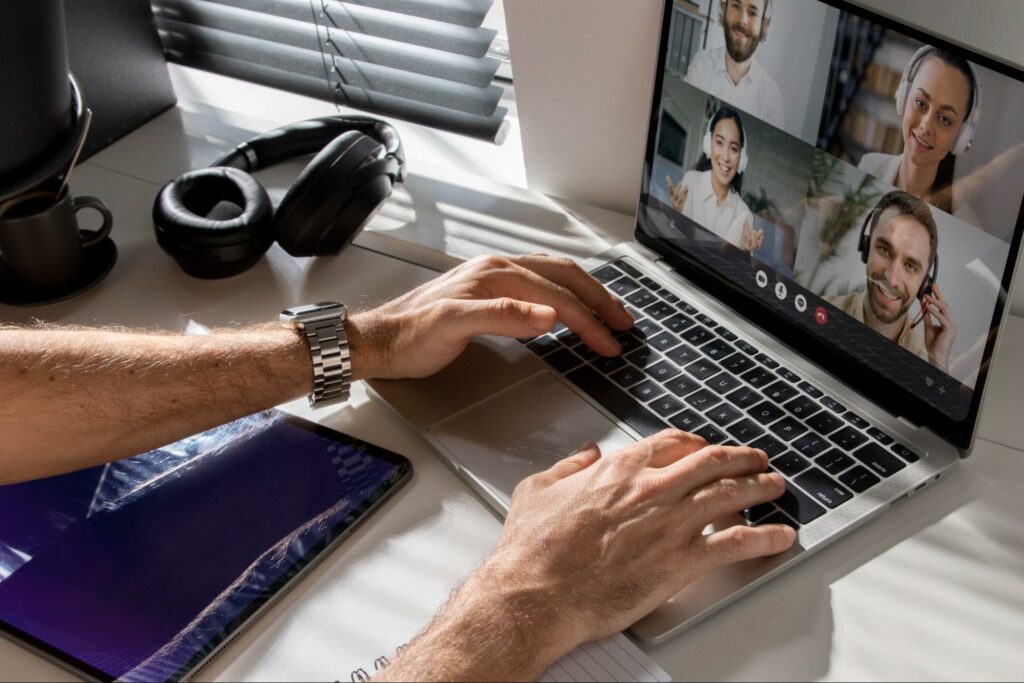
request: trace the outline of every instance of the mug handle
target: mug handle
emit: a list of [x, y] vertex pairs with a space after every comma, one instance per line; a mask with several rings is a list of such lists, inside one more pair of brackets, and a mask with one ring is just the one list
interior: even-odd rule
[[103, 217], [103, 224], [98, 230], [92, 231], [80, 231], [80, 235], [82, 240], [82, 247], [87, 248], [95, 245], [107, 237], [111, 231], [112, 227], [112, 214], [108, 208], [100, 199], [89, 196], [74, 197], [72, 206], [73, 210], [76, 214], [80, 209], [91, 208], [99, 212]]

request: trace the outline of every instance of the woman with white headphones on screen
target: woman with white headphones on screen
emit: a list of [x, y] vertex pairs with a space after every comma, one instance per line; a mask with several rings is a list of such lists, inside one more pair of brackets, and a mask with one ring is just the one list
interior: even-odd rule
[[686, 172], [680, 182], [675, 186], [667, 175], [666, 180], [673, 207], [708, 230], [744, 251], [754, 251], [762, 246], [764, 241], [764, 230], [753, 230], [753, 214], [740, 195], [743, 177], [748, 161], [745, 132], [738, 111], [723, 105], [713, 114], [703, 137], [703, 153], [694, 170]]
[[902, 122], [903, 152], [898, 155], [868, 153], [861, 158], [858, 168], [914, 196], [926, 201], [944, 212], [956, 215], [972, 223], [974, 215], [953, 183], [956, 157], [968, 150], [973, 140], [981, 110], [981, 82], [974, 66], [961, 57], [936, 47], [924, 46], [917, 51], [905, 68], [895, 94], [896, 110]]

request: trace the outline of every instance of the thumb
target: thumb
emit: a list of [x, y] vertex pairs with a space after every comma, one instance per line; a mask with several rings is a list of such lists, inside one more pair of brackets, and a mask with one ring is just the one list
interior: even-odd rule
[[549, 469], [549, 472], [558, 479], [564, 479], [585, 469], [599, 460], [601, 456], [599, 447], [593, 443], [587, 443], [571, 455], [558, 462]]
[[493, 335], [520, 338], [533, 337], [550, 331], [557, 321], [557, 315], [554, 309], [548, 306], [524, 302], [506, 296], [497, 299], [481, 300], [458, 300], [452, 303], [460, 309], [452, 318], [454, 324], [450, 329], [461, 337], [466, 338], [478, 335]]

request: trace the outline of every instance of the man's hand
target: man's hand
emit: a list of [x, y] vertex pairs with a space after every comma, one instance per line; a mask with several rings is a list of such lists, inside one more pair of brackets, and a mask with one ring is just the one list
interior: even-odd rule
[[924, 333], [926, 347], [932, 364], [944, 371], [948, 372], [950, 354], [956, 338], [957, 330], [949, 305], [944, 299], [937, 285], [933, 285], [933, 294], [922, 297], [924, 310]]
[[536, 678], [557, 659], [581, 643], [609, 635], [626, 628], [706, 572], [737, 561], [779, 553], [792, 546], [796, 534], [789, 526], [769, 525], [753, 528], [742, 525], [704, 535], [705, 527], [724, 516], [780, 496], [785, 486], [779, 474], [765, 472], [769, 460], [762, 451], [740, 447], [708, 446], [700, 437], [669, 429], [603, 459], [594, 445], [521, 482], [515, 490], [502, 536], [493, 554], [454, 596], [432, 625], [406, 648], [383, 674], [384, 679], [507, 680]]
[[524, 338], [549, 332], [559, 319], [602, 356], [614, 356], [622, 351], [610, 330], [628, 330], [634, 321], [623, 305], [572, 260], [544, 255], [529, 255], [509, 258], [490, 256], [474, 258], [432, 281], [373, 310], [353, 315], [348, 333], [352, 350], [352, 365], [355, 378], [420, 378], [436, 373], [461, 354], [473, 336], [485, 334]]
[[666, 185], [669, 191], [672, 205], [676, 211], [682, 212], [684, 206], [688, 195], [688, 189], [685, 184], [681, 181], [676, 185], [673, 184], [670, 176], [666, 175], [665, 179]]

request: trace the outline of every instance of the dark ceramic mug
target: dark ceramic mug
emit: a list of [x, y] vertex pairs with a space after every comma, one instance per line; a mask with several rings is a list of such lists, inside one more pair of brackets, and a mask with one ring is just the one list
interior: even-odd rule
[[[99, 198], [85, 196], [73, 198], [65, 187], [58, 198], [53, 191], [30, 192], [3, 203], [0, 207], [0, 256], [5, 261], [11, 277], [21, 286], [40, 293], [58, 292], [72, 284], [82, 268], [83, 250], [99, 243], [109, 235], [112, 227], [112, 213]], [[81, 230], [78, 225], [77, 212], [87, 208], [97, 210], [103, 217], [102, 226], [97, 230]]]

